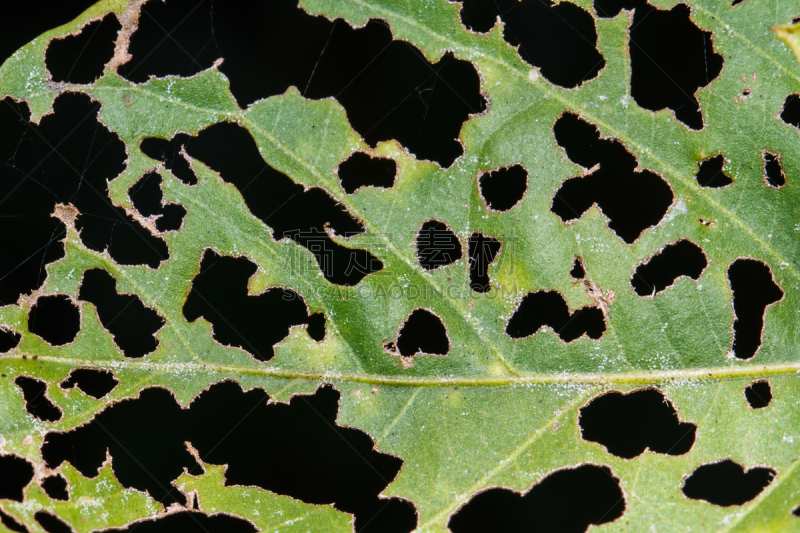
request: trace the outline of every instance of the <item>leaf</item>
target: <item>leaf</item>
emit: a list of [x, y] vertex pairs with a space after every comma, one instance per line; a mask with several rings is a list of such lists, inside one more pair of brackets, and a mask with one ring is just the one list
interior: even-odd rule
[[[337, 424], [366, 431], [379, 451], [403, 459], [403, 468], [381, 495], [409, 500], [417, 510], [419, 531], [447, 531], [450, 518], [481, 492], [500, 486], [524, 494], [555, 472], [586, 464], [607, 466], [619, 481], [626, 506], [621, 517], [601, 527], [607, 530], [800, 530], [800, 521], [790, 513], [799, 503], [800, 418], [797, 413], [800, 330], [800, 247], [798, 243], [798, 131], [778, 118], [788, 95], [798, 91], [800, 66], [767, 29], [793, 18], [791, 2], [690, 1], [692, 22], [713, 35], [713, 47], [726, 61], [720, 75], [696, 93], [705, 127], [690, 131], [668, 108], [654, 113], [639, 106], [631, 95], [630, 12], [594, 20], [605, 66], [596, 77], [571, 90], [553, 84], [503, 39], [502, 24], [484, 35], [464, 29], [458, 4], [439, 0], [428, 2], [302, 0], [304, 10], [360, 28], [372, 18], [387, 22], [394, 38], [415, 45], [431, 63], [449, 52], [477, 68], [489, 110], [469, 118], [460, 133], [465, 152], [449, 169], [417, 158], [394, 139], [370, 147], [351, 126], [344, 108], [333, 98], [310, 100], [295, 88], [240, 109], [218, 64], [189, 78], [171, 76], [133, 85], [108, 67], [94, 84], [75, 86], [48, 81], [43, 60], [47, 43], [108, 12], [118, 13], [132, 32], [142, 2], [100, 2], [73, 22], [36, 38], [0, 67], [0, 93], [30, 105], [32, 123], [44, 120], [61, 93], [79, 90], [101, 104], [100, 121], [126, 144], [127, 168], [108, 185], [111, 201], [139, 220], [129, 196], [130, 187], [149, 171], [162, 175], [164, 202], [181, 204], [187, 211], [181, 230], [162, 234], [170, 253], [157, 269], [119, 264], [107, 253], [85, 247], [75, 223], [75, 207], [60, 207], [55, 214], [65, 223], [64, 257], [47, 266], [47, 280], [38, 292], [0, 310], [0, 325], [21, 335], [21, 343], [0, 358], [0, 432], [3, 452], [31, 460], [38, 472], [22, 504], [3, 499], [0, 508], [35, 528], [34, 511], [52, 511], [80, 531], [124, 524], [156, 514], [153, 499], [117, 484], [107, 463], [100, 474], [114, 495], [129, 494], [137, 505], [103, 504], [103, 519], [77, 503], [101, 490], [66, 465], [71, 484], [70, 502], [51, 501], [36, 485], [46, 468], [39, 450], [47, 433], [85, 425], [104, 409], [149, 387], [167, 387], [184, 407], [212, 384], [233, 379], [245, 389], [262, 388], [278, 403], [330, 383], [342, 394]], [[142, 138], [193, 134], [225, 120], [239, 123], [252, 135], [265, 162], [300, 185], [324, 190], [365, 226], [362, 235], [330, 237], [343, 247], [370, 251], [384, 266], [354, 286], [337, 286], [324, 279], [311, 252], [273, 231], [251, 212], [238, 189], [200, 161], [190, 161], [198, 183], [189, 187], [140, 150]], [[554, 139], [553, 126], [565, 112], [572, 112], [629, 151], [639, 166], [664, 179], [675, 196], [664, 218], [629, 244], [617, 235], [600, 209], [590, 209], [566, 225], [551, 209], [554, 195], [566, 180], [592, 172], [573, 163]], [[304, 327], [293, 328], [268, 362], [258, 361], [246, 350], [217, 343], [208, 320], [187, 321], [182, 311], [206, 248], [224, 256], [245, 256], [259, 267], [247, 285], [251, 296], [279, 286], [301, 295], [310, 313], [325, 313], [325, 340], [315, 343]], [[83, 273], [97, 267], [114, 276], [118, 293], [134, 294], [165, 320], [155, 351], [139, 359], [125, 357], [89, 302], [80, 301], [80, 332], [73, 343], [54, 347], [28, 330], [28, 312], [38, 295], [65, 294], [77, 301]], [[648, 450], [631, 460], [612, 454], [605, 445], [581, 438], [580, 409], [610, 391], [628, 392], [656, 387], [682, 422], [696, 425], [695, 441], [688, 452], [676, 456]], [[304, 530], [344, 529], [351, 518], [332, 508], [310, 505], [254, 487], [224, 486], [224, 467], [205, 464], [202, 476], [183, 475], [174, 483], [186, 493], [197, 493], [202, 511], [238, 515], [265, 529], [281, 527], [273, 518], [283, 512]], [[728, 268], [741, 257], [765, 263], [784, 296], [766, 308], [761, 345], [754, 357], [742, 361], [732, 353], [734, 312]], [[496, 237], [503, 245], [489, 272], [493, 289], [484, 295], [471, 290], [466, 256], [449, 267], [424, 271], [415, 257], [415, 234], [422, 224], [434, 218], [453, 230], [465, 250], [471, 233]], [[506, 324], [524, 297], [536, 291], [558, 291], [571, 313], [582, 308], [602, 309], [606, 328], [601, 337], [562, 341], [552, 325], [520, 340], [506, 334]], [[745, 468], [770, 467], [776, 476], [762, 493], [744, 504], [726, 508], [683, 495], [683, 483], [699, 466], [731, 459]], [[708, 265], [697, 280], [682, 278], [654, 296], [637, 296], [629, 281], [637, 267], [680, 238], [701, 246]], [[386, 347], [410, 313], [421, 307], [440, 317], [449, 337], [449, 354], [401, 358]], [[334, 171], [354, 150], [396, 160], [398, 171], [393, 187], [345, 193]], [[526, 197], [508, 212], [489, 211], [479, 194], [478, 178], [481, 173], [520, 163], [529, 172]], [[58, 386], [76, 367], [110, 370], [120, 384], [101, 399]], [[45, 381], [48, 399], [64, 413], [60, 420], [46, 423], [27, 414], [17, 375]], [[702, 188], [695, 178], [700, 162], [722, 153], [732, 187]], [[749, 408], [742, 391], [757, 379], [768, 379], [774, 399], [765, 410]], [[778, 190], [765, 184], [764, 151], [779, 155], [787, 183]], [[575, 283], [569, 275], [577, 256], [584, 262], [586, 283]], [[123, 61], [125, 50], [118, 47], [115, 62]]]

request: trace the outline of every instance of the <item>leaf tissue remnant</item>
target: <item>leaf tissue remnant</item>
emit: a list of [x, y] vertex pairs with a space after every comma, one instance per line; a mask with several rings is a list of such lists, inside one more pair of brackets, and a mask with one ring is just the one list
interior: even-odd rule
[[628, 459], [636, 457], [648, 450], [657, 453], [669, 455], [682, 455], [688, 452], [694, 444], [697, 426], [693, 423], [680, 421], [674, 406], [659, 390], [651, 388], [624, 393], [613, 391], [599, 396], [580, 409], [579, 422], [583, 439], [601, 444], [613, 455]]
[[451, 517], [448, 526], [453, 533], [482, 533], [490, 531], [507, 532], [530, 531], [560, 533], [582, 533], [592, 525], [609, 523], [621, 517], [626, 509], [626, 503], [618, 480], [609, 467], [590, 464], [557, 471], [548, 475], [531, 488], [525, 495], [507, 489], [495, 488], [478, 494]]
[[332, 283], [349, 286], [358, 284], [365, 276], [382, 268], [383, 263], [366, 250], [351, 249], [336, 243], [328, 234], [328, 227], [340, 236], [351, 236], [363, 233], [364, 226], [328, 193], [320, 188], [305, 188], [265, 162], [254, 139], [245, 128], [235, 123], [222, 122], [203, 129], [195, 138], [181, 133], [168, 140], [148, 138], [141, 143], [142, 151], [150, 157], [163, 161], [169, 170], [181, 169], [178, 178], [188, 184], [189, 175], [196, 184], [196, 177], [181, 153], [181, 148], [191, 157], [200, 161], [218, 173], [223, 180], [234, 185], [242, 195], [251, 213], [272, 228], [273, 240], [289, 238], [314, 254], [319, 267], [326, 279]]
[[682, 239], [665, 247], [651, 258], [637, 267], [631, 279], [631, 284], [638, 296], [653, 296], [669, 287], [680, 277], [686, 277], [697, 281], [707, 265], [707, 260], [702, 249], [691, 241], [686, 239]]
[[764, 322], [767, 308], [783, 298], [784, 293], [775, 282], [770, 269], [765, 263], [752, 259], [740, 259], [733, 262], [727, 271], [733, 295], [733, 306], [735, 317], [733, 328], [733, 351], [735, 356], [740, 359], [748, 359], [754, 356], [761, 345]]
[[703, 129], [703, 117], [695, 93], [699, 88], [708, 86], [722, 71], [723, 57], [715, 52], [711, 32], [699, 29], [690, 18], [691, 10], [686, 4], [679, 3], [670, 10], [661, 10], [645, 0], [595, 0], [594, 7], [599, 17], [614, 17], [623, 9], [634, 10], [630, 33], [629, 50], [631, 61], [631, 94], [638, 105], [646, 109], [657, 111], [667, 108], [673, 110], [677, 119], [693, 130]]
[[575, 114], [565, 113], [554, 124], [554, 133], [557, 141], [572, 162], [590, 170], [587, 174], [567, 179], [558, 190], [553, 199], [551, 210], [565, 222], [579, 218], [596, 203], [609, 220], [608, 226], [624, 241], [629, 244], [633, 243], [644, 230], [659, 223], [673, 201], [673, 194], [669, 185], [657, 174], [649, 170], [637, 170], [637, 160], [618, 140], [602, 138], [598, 129]]
[[72, 35], [59, 39], [53, 39], [49, 44], [46, 51], [45, 62], [54, 82], [65, 82], [75, 84], [88, 84], [92, 83], [103, 74], [105, 64], [113, 58], [116, 37], [121, 26], [115, 14], [108, 14], [103, 19], [94, 21], [83, 27], [78, 35]]
[[773, 469], [764, 467], [754, 467], [746, 470], [739, 464], [728, 459], [720, 462], [701, 465], [685, 480], [682, 491], [688, 498], [707, 501], [712, 504], [720, 506], [733, 506], [742, 505], [750, 501], [760, 494], [772, 481], [777, 473]]
[[511, 317], [506, 327], [506, 333], [515, 340], [532, 336], [543, 327], [549, 327], [565, 342], [570, 342], [585, 335], [592, 339], [599, 339], [607, 329], [602, 310], [593, 306], [582, 307], [571, 313], [561, 293], [554, 291], [540, 291], [527, 294], [523, 299]]
[[[566, 88], [573, 88], [588, 80], [595, 78], [605, 65], [605, 60], [597, 49], [597, 35], [594, 19], [590, 13], [570, 2], [553, 2], [549, 0], [463, 0], [461, 11], [461, 20], [467, 28], [480, 32], [485, 32], [492, 29], [498, 16], [504, 24], [503, 39], [513, 47], [518, 47], [518, 52], [524, 61], [539, 68], [543, 76], [551, 82]], [[552, 52], [559, 49], [559, 53]]]

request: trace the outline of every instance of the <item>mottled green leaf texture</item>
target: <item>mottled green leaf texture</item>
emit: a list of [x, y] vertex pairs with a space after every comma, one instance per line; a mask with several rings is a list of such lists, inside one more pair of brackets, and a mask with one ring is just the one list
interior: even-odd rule
[[286, 531], [800, 531], [800, 74], [797, 0], [496, 0], [337, 0], [265, 1], [100, 0], [72, 22], [46, 32], [8, 57], [0, 68], [0, 249], [0, 508], [3, 530], [91, 532], [109, 530]]

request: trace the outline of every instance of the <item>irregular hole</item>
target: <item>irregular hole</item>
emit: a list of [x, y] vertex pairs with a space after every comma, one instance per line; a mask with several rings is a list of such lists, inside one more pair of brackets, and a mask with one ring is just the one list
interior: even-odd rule
[[55, 474], [44, 478], [41, 483], [41, 487], [50, 498], [63, 501], [68, 501], [69, 497], [67, 480], [59, 474]]
[[222, 514], [207, 515], [201, 512], [183, 511], [164, 516], [135, 523], [122, 530], [114, 530], [120, 533], [169, 533], [173, 532], [190, 533], [254, 533], [258, 530], [248, 521], [238, 517]]
[[0, 509], [0, 522], [6, 527], [10, 530], [19, 533], [29, 533], [27, 528], [21, 524], [14, 518], [4, 512]]
[[631, 284], [638, 296], [653, 296], [671, 286], [679, 278], [684, 276], [696, 281], [707, 266], [707, 260], [701, 248], [689, 240], [683, 239], [666, 246], [648, 260], [638, 265], [631, 279]]
[[0, 475], [3, 481], [0, 485], [0, 499], [8, 499], [21, 502], [23, 501], [24, 489], [33, 479], [34, 469], [31, 463], [24, 459], [13, 455], [0, 456]]
[[[325, 229], [330, 227], [337, 235], [348, 236], [363, 233], [363, 225], [326, 192], [318, 188], [306, 189], [263, 161], [254, 139], [245, 128], [233, 123], [219, 123], [205, 129], [193, 138], [180, 134], [170, 141], [145, 139], [143, 145], [150, 140], [162, 147], [147, 155], [176, 153], [169, 146], [183, 145], [188, 154], [218, 172], [223, 180], [236, 186], [244, 198], [251, 213], [272, 228], [273, 237], [277, 240], [287, 237], [313, 253], [324, 276], [332, 283], [343, 285], [357, 285], [367, 274], [380, 270], [384, 265], [368, 251], [347, 248], [333, 241]], [[305, 262], [299, 259], [295, 268], [305, 268]], [[181, 155], [174, 159], [186, 161]]]
[[769, 186], [776, 188], [780, 188], [784, 186], [786, 182], [786, 177], [780, 161], [780, 156], [765, 151], [763, 154], [765, 178]]
[[793, 516], [800, 518], [800, 506], [796, 506], [791, 512]]
[[390, 188], [394, 185], [397, 169], [396, 162], [390, 158], [372, 157], [368, 154], [360, 152], [355, 152], [338, 167], [338, 176], [342, 186], [346, 193], [351, 194], [361, 187], [373, 187]]
[[0, 353], [4, 353], [8, 352], [17, 346], [21, 340], [21, 335], [14, 331], [8, 330], [0, 327]]
[[672, 203], [673, 195], [669, 186], [660, 176], [649, 170], [636, 171], [636, 158], [616, 139], [603, 139], [595, 126], [570, 113], [565, 113], [554, 124], [555, 137], [559, 145], [564, 148], [570, 160], [579, 165], [590, 170], [588, 174], [567, 179], [561, 186], [554, 196], [551, 210], [565, 222], [579, 218], [596, 203], [609, 220], [608, 225], [623, 241], [629, 244], [635, 241], [644, 230], [659, 223]]
[[24, 376], [20, 376], [15, 379], [15, 383], [22, 391], [23, 397], [26, 402], [26, 411], [33, 416], [38, 419], [45, 422], [54, 422], [60, 420], [62, 416], [61, 412], [50, 400], [46, 395], [47, 386], [44, 381]]
[[134, 206], [143, 217], [156, 216], [156, 229], [161, 232], [175, 231], [181, 228], [187, 210], [183, 206], [170, 203], [162, 206], [163, 194], [161, 187], [162, 180], [160, 175], [154, 171], [145, 175], [129, 189], [128, 194]]
[[[0, 206], [4, 234], [9, 235], [8, 252], [0, 261], [7, 274], [23, 263], [23, 271], [4, 278], [0, 284], [0, 298], [16, 297], [41, 285], [46, 275], [45, 264], [64, 255], [60, 242], [55, 248], [51, 245], [64, 237], [65, 229], [62, 223], [50, 216], [57, 204], [72, 204], [80, 213], [75, 223], [82, 241], [87, 247], [97, 251], [108, 250], [114, 260], [122, 264], [146, 264], [154, 268], [169, 255], [166, 244], [140, 225], [122, 209], [113, 205], [108, 196], [108, 182], [124, 171], [126, 158], [125, 146], [118, 136], [100, 123], [97, 116], [99, 106], [83, 93], [64, 93], [56, 98], [53, 106], [54, 112], [45, 116], [38, 125], [29, 122], [30, 115], [26, 107], [17, 105], [0, 105], [0, 131], [4, 132], [0, 146], [0, 160], [6, 164], [0, 168], [0, 197], [4, 200]], [[21, 286], [3, 290], [2, 286], [13, 281], [22, 282]], [[16, 230], [24, 237], [13, 237]], [[22, 252], [14, 249], [18, 243]]]
[[627, 506], [618, 480], [609, 467], [590, 464], [561, 470], [549, 474], [523, 495], [508, 489], [496, 488], [488, 490], [477, 495], [451, 517], [448, 526], [453, 533], [463, 533], [493, 531], [554, 531], [568, 533], [586, 531], [590, 526], [612, 522], [622, 516]]
[[115, 14], [108, 14], [100, 20], [96, 20], [83, 27], [78, 35], [70, 35], [63, 38], [51, 40], [46, 50], [45, 59], [45, 64], [51, 75], [53, 81], [77, 84], [89, 84], [95, 82], [103, 73], [106, 63], [111, 60], [114, 54], [116, 37], [121, 26]]
[[212, 323], [214, 339], [221, 344], [244, 349], [260, 361], [267, 361], [274, 356], [273, 346], [288, 336], [291, 327], [312, 322], [311, 333], [324, 336], [324, 318], [309, 317], [304, 299], [289, 289], [271, 288], [259, 295], [248, 295], [248, 281], [257, 272], [257, 266], [245, 257], [221, 257], [212, 250], [206, 250], [202, 259], [199, 273], [192, 282], [192, 287], [183, 309], [184, 316], [190, 323], [202, 317]]
[[683, 455], [691, 449], [695, 441], [697, 425], [680, 421], [676, 410], [672, 403], [658, 389], [644, 389], [623, 394], [613, 391], [599, 396], [580, 409], [579, 422], [582, 439], [603, 445], [609, 453], [622, 458], [631, 459], [647, 451], [668, 455]]
[[34, 518], [47, 533], [72, 533], [73, 531], [71, 527], [59, 518], [52, 514], [43, 511], [39, 511], [34, 514]]
[[4, 63], [17, 50], [37, 37], [48, 31], [59, 27], [73, 20], [91, 6], [98, 0], [76, 0], [68, 2], [61, 0], [39, 0], [35, 2], [8, 2], [3, 7], [3, 16], [0, 20], [0, 35], [4, 35], [0, 42], [0, 64]]
[[79, 292], [79, 299], [95, 304], [101, 324], [112, 334], [114, 341], [126, 357], [138, 358], [157, 349], [158, 341], [154, 335], [166, 323], [156, 311], [144, 305], [137, 295], [129, 294], [117, 294], [116, 281], [107, 271], [100, 269], [90, 269], [84, 273]]
[[715, 156], [704, 160], [700, 163], [698, 172], [696, 178], [698, 184], [704, 187], [717, 188], [725, 187], [733, 184], [733, 180], [723, 171], [725, 161], [722, 153]]
[[197, 184], [197, 178], [192, 169], [188, 159], [183, 154], [186, 144], [191, 138], [188, 134], [177, 134], [177, 135], [170, 140], [155, 138], [145, 138], [140, 143], [140, 149], [144, 154], [153, 159], [163, 162], [165, 167], [178, 179], [185, 184], [192, 186]]
[[595, 0], [594, 7], [600, 17], [615, 17], [621, 9], [635, 9], [630, 31], [629, 48], [631, 63], [631, 94], [639, 106], [654, 111], [670, 108], [674, 112], [677, 119], [693, 130], [703, 129], [703, 117], [695, 94], [698, 89], [707, 86], [720, 74], [723, 64], [723, 57], [715, 52], [711, 32], [702, 30], [690, 20], [691, 9], [681, 2], [668, 11], [659, 9], [644, 0]]
[[[244, 10], [238, 2], [217, 2], [207, 5], [188, 0], [176, 0], [166, 3], [146, 4], [139, 28], [131, 42], [132, 61], [121, 69], [123, 75], [134, 81], [146, 81], [149, 75], [177, 74], [185, 76], [209, 67], [217, 57], [225, 57], [219, 68], [230, 81], [231, 91], [242, 108], [270, 96], [284, 94], [290, 86], [296, 87], [305, 97], [316, 100], [333, 97], [343, 106], [354, 129], [373, 147], [380, 141], [396, 139], [420, 159], [429, 159], [447, 168], [464, 150], [456, 139], [469, 115], [482, 112], [487, 105], [480, 92], [480, 79], [474, 66], [447, 53], [436, 63], [430, 63], [417, 48], [405, 41], [394, 40], [386, 22], [373, 20], [356, 30], [342, 20], [333, 21], [310, 15], [299, 7], [295, 0], [277, 0], [267, 3], [252, 3]], [[179, 49], [165, 38], [166, 32], [176, 26], [175, 38], [187, 51]], [[164, 53], [157, 44], [163, 40], [176, 54]], [[150, 22], [151, 14], [166, 31]]]
[[215, 39], [212, 24], [214, 20], [215, 3], [198, 2], [190, 0], [171, 0], [167, 2], [144, 2], [138, 21], [138, 27], [130, 39], [129, 52], [132, 57], [129, 61], [120, 67], [119, 72], [122, 76], [135, 83], [145, 83], [151, 77], [162, 77], [170, 75], [189, 77], [212, 66], [220, 54]]
[[528, 337], [533, 335], [543, 327], [548, 326], [565, 342], [570, 342], [579, 338], [584, 335], [592, 339], [599, 339], [605, 331], [606, 327], [602, 310], [596, 307], [582, 307], [571, 313], [562, 295], [556, 291], [540, 291], [527, 294], [522, 300], [506, 326], [506, 332], [511, 338], [518, 339]]
[[473, 233], [470, 237], [468, 242], [470, 287], [474, 292], [485, 293], [490, 291], [491, 286], [488, 269], [490, 264], [494, 261], [501, 248], [501, 242], [493, 237], [489, 237], [479, 233]]
[[119, 382], [110, 371], [106, 370], [88, 369], [77, 369], [72, 371], [67, 379], [60, 384], [61, 388], [65, 389], [69, 389], [76, 386], [84, 393], [97, 399], [104, 397], [114, 389]]
[[682, 490], [684, 495], [691, 499], [704, 500], [712, 504], [720, 506], [730, 506], [741, 505], [753, 499], [765, 489], [772, 481], [776, 473], [773, 469], [764, 467], [754, 467], [746, 470], [739, 464], [729, 459], [721, 462], [701, 465], [686, 479]]
[[761, 409], [767, 407], [770, 403], [773, 397], [769, 382], [765, 380], [761, 380], [753, 383], [746, 387], [744, 391], [745, 397], [748, 404], [752, 409]]
[[479, 179], [479, 191], [490, 210], [503, 212], [509, 210], [522, 200], [527, 189], [528, 171], [519, 164], [484, 173]]
[[321, 312], [320, 312], [309, 315], [306, 328], [309, 335], [315, 342], [322, 342], [325, 336], [326, 324], [325, 315]]
[[36, 301], [35, 305], [30, 309], [28, 319], [28, 330], [37, 335], [53, 346], [63, 346], [75, 340], [80, 328], [80, 312], [77, 307], [67, 295], [53, 295], [51, 296], [40, 296]]
[[97, 415], [93, 421], [69, 432], [47, 434], [42, 449], [44, 460], [51, 469], [66, 459], [86, 476], [95, 476], [109, 449], [115, 475], [123, 486], [146, 490], [161, 504], [184, 503], [183, 496], [169, 484], [186, 470], [193, 476], [203, 472], [183, 444], [188, 441], [197, 449], [203, 461], [212, 464], [227, 464], [226, 481], [228, 485], [256, 486], [310, 503], [323, 504], [333, 503], [341, 511], [355, 514], [355, 530], [380, 532], [409, 531], [416, 526], [416, 514], [411, 504], [395, 498], [379, 499], [378, 495], [396, 475], [403, 463], [399, 458], [377, 452], [372, 441], [364, 432], [335, 425], [340, 394], [330, 387], [323, 387], [310, 396], [295, 396], [289, 404], [268, 403], [269, 396], [258, 388], [244, 393], [237, 383], [225, 382], [212, 386], [192, 402], [188, 409], [182, 409], [167, 390], [151, 388], [143, 390], [138, 398], [119, 402]]
[[493, 28], [499, 15], [517, 6], [519, 0], [497, 0], [490, 2], [479, 0], [461, 0], [460, 18], [462, 23], [466, 28], [475, 32], [485, 33]]
[[400, 328], [397, 343], [397, 349], [402, 356], [408, 357], [420, 354], [441, 355], [447, 355], [450, 347], [446, 329], [440, 318], [429, 311], [424, 309], [416, 309], [409, 316]]
[[581, 258], [576, 257], [574, 261], [573, 266], [570, 272], [570, 276], [576, 279], [583, 279], [585, 276], [585, 269], [582, 262]]
[[731, 5], [732, 7], [741, 4], [741, 3], [746, 0], [733, 0], [732, 4]]
[[784, 122], [797, 128], [800, 128], [800, 95], [795, 93], [787, 96], [785, 100], [783, 110], [780, 117]]
[[763, 328], [767, 307], [781, 300], [784, 293], [774, 280], [770, 268], [762, 262], [752, 259], [738, 259], [732, 263], [727, 272], [733, 295], [733, 306], [735, 317], [733, 325], [733, 351], [735, 356], [740, 359], [748, 359], [754, 356], [761, 345]]
[[435, 220], [430, 220], [423, 224], [417, 234], [415, 243], [417, 258], [422, 268], [427, 271], [434, 270], [448, 266], [462, 258], [462, 251], [460, 242], [456, 234], [445, 223]]

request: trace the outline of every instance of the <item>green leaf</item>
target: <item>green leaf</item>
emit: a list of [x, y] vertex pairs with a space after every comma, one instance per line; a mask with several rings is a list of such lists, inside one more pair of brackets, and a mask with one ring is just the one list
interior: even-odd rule
[[[1, 500], [0, 507], [38, 531], [33, 513], [47, 509], [83, 532], [155, 516], [158, 504], [142, 493], [120, 487], [106, 463], [97, 481], [84, 479], [67, 464], [61, 469], [70, 480], [70, 502], [51, 501], [36, 484], [46, 469], [39, 449], [47, 432], [78, 428], [111, 404], [137, 396], [146, 387], [167, 387], [184, 407], [211, 384], [233, 379], [245, 389], [262, 388], [278, 403], [330, 383], [342, 394], [337, 424], [366, 431], [379, 451], [402, 458], [404, 467], [381, 495], [409, 500], [418, 511], [418, 531], [446, 531], [449, 518], [476, 494], [497, 486], [525, 492], [553, 471], [583, 464], [608, 465], [618, 479], [626, 500], [623, 517], [600, 527], [609, 531], [800, 531], [800, 520], [790, 513], [800, 502], [800, 422], [797, 374], [800, 369], [800, 187], [800, 132], [779, 119], [786, 97], [800, 88], [800, 65], [768, 29], [796, 16], [796, 3], [779, 0], [749, 0], [733, 8], [728, 0], [690, 0], [693, 23], [713, 34], [715, 50], [726, 59], [721, 75], [697, 93], [706, 128], [692, 132], [667, 109], [655, 113], [639, 107], [630, 94], [629, 13], [595, 21], [599, 48], [607, 64], [597, 77], [570, 91], [552, 84], [502, 39], [502, 24], [487, 34], [470, 33], [460, 24], [458, 4], [442, 0], [302, 0], [302, 9], [358, 27], [375, 18], [388, 22], [394, 38], [409, 41], [432, 62], [448, 51], [476, 66], [489, 104], [486, 113], [471, 116], [460, 133], [465, 153], [448, 169], [417, 159], [393, 140], [370, 149], [349, 124], [344, 108], [334, 99], [308, 100], [295, 88], [240, 109], [217, 65], [190, 78], [169, 77], [135, 85], [109, 68], [95, 84], [76, 86], [49, 83], [42, 65], [47, 43], [110, 11], [135, 21], [141, 2], [102, 1], [73, 22], [35, 39], [0, 67], [0, 94], [28, 102], [35, 122], [51, 110], [54, 99], [65, 91], [83, 91], [102, 105], [100, 120], [126, 143], [127, 169], [109, 185], [112, 201], [137, 217], [127, 191], [147, 171], [162, 174], [164, 201], [183, 205], [188, 210], [181, 230], [163, 235], [171, 256], [157, 269], [117, 264], [110, 255], [85, 248], [74, 226], [74, 207], [55, 213], [68, 225], [64, 258], [47, 267], [48, 278], [37, 295], [66, 294], [77, 300], [83, 271], [98, 267], [114, 275], [119, 293], [133, 293], [165, 319], [156, 351], [140, 359], [125, 358], [101, 323], [92, 304], [81, 301], [81, 330], [74, 343], [55, 348], [28, 331], [27, 316], [34, 296], [0, 309], [0, 325], [23, 335], [19, 346], [0, 358], [0, 449], [32, 461], [38, 471], [23, 503]], [[270, 228], [249, 211], [239, 191], [198, 160], [191, 163], [199, 183], [189, 187], [139, 150], [142, 138], [192, 134], [221, 121], [237, 121], [252, 134], [265, 161], [300, 185], [323, 188], [365, 226], [363, 235], [334, 238], [345, 247], [369, 250], [385, 267], [352, 287], [333, 286], [321, 274], [312, 254], [289, 239], [274, 240]], [[574, 112], [631, 151], [640, 167], [659, 174], [676, 197], [666, 216], [629, 246], [615, 234], [598, 208], [567, 225], [550, 210], [553, 196], [565, 180], [583, 173], [554, 141], [553, 124], [566, 111]], [[278, 286], [300, 293], [311, 312], [324, 312], [327, 326], [324, 341], [315, 343], [304, 328], [293, 328], [269, 362], [259, 362], [244, 350], [217, 344], [207, 320], [188, 323], [181, 312], [205, 249], [229, 256], [246, 256], [260, 267], [249, 283], [250, 295]], [[661, 389], [682, 420], [698, 425], [692, 450], [677, 457], [649, 451], [627, 460], [580, 436], [579, 408], [608, 391], [626, 392], [649, 387]], [[196, 493], [202, 512], [238, 515], [265, 530], [346, 530], [352, 518], [328, 506], [310, 505], [254, 487], [225, 486], [223, 466], [205, 465], [205, 475], [182, 475], [175, 483], [185, 494]], [[727, 268], [740, 257], [766, 263], [785, 296], [766, 310], [761, 347], [753, 358], [741, 361], [731, 354], [733, 311]], [[429, 219], [444, 221], [465, 244], [473, 231], [501, 239], [504, 248], [490, 269], [493, 291], [482, 295], [470, 290], [466, 259], [435, 271], [423, 271], [415, 256], [415, 232]], [[583, 337], [566, 344], [549, 327], [519, 341], [505, 334], [505, 326], [525, 294], [541, 290], [559, 291], [571, 309], [605, 305], [606, 331], [599, 340]], [[683, 496], [683, 481], [701, 465], [726, 460], [774, 469], [776, 477], [759, 496], [740, 506], [723, 507]], [[679, 238], [701, 245], [709, 264], [698, 281], [682, 278], [654, 297], [638, 297], [629, 283], [636, 267]], [[409, 314], [421, 306], [442, 318], [451, 346], [447, 356], [418, 355], [404, 360], [384, 349]], [[334, 171], [356, 149], [396, 160], [398, 173], [394, 187], [345, 193]], [[509, 212], [488, 211], [476, 184], [480, 173], [513, 164], [522, 164], [529, 172], [527, 197]], [[48, 398], [65, 414], [58, 422], [42, 422], [29, 415], [14, 378], [23, 375], [46, 381]], [[57, 386], [77, 367], [112, 370], [120, 385], [100, 400]], [[720, 189], [702, 188], [695, 179], [699, 162], [720, 152], [734, 186]], [[755, 379], [769, 379], [774, 398], [767, 409], [749, 409], [742, 392]], [[762, 151], [779, 154], [788, 180], [779, 191], [764, 184]], [[568, 274], [577, 255], [584, 260], [588, 283], [576, 285]], [[790, 27], [775, 31], [796, 51]], [[591, 12], [590, 1], [575, 2]], [[676, 2], [658, 1], [667, 10]]]

